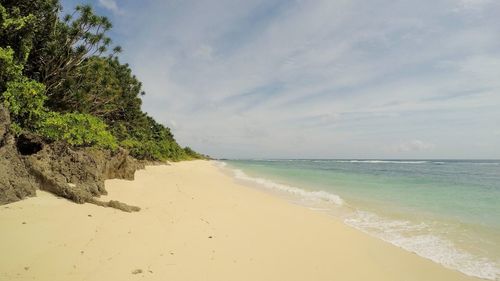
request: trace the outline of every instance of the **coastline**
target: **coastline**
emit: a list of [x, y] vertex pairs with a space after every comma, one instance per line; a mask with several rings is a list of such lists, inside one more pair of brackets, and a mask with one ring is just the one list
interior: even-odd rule
[[149, 166], [137, 172], [135, 181], [113, 180], [106, 181], [107, 196], [102, 199], [124, 201], [143, 208], [139, 213], [127, 213], [90, 204], [78, 205], [39, 190], [37, 197], [0, 207], [0, 275], [0, 279], [13, 280], [157, 280], [383, 280], [480, 280], [449, 269], [354, 229], [327, 215], [292, 204], [281, 198], [240, 184], [208, 161], [192, 161], [163, 166]]

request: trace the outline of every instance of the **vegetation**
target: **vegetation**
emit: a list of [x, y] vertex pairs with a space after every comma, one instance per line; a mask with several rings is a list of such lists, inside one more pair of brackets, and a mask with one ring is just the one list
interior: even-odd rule
[[89, 5], [77, 6], [73, 13], [60, 18], [61, 5], [58, 0], [0, 0], [0, 72], [0, 102], [11, 111], [12, 130], [19, 134], [26, 132], [37, 134], [47, 141], [63, 141], [73, 146], [92, 146], [104, 149], [116, 149], [120, 147], [130, 150], [131, 155], [139, 159], [152, 160], [179, 160], [205, 157], [188, 147], [183, 148], [178, 145], [169, 129], [156, 121], [141, 110], [142, 83], [133, 75], [128, 64], [121, 63], [117, 55], [121, 52], [120, 46], [112, 46], [112, 41], [106, 34], [113, 27], [107, 18], [95, 14]]
[[46, 138], [52, 140], [63, 140], [74, 146], [96, 146], [101, 148], [116, 149], [118, 145], [114, 136], [107, 130], [107, 126], [103, 121], [98, 118], [88, 114], [70, 113], [62, 114], [53, 112], [40, 124], [40, 128], [36, 131]]

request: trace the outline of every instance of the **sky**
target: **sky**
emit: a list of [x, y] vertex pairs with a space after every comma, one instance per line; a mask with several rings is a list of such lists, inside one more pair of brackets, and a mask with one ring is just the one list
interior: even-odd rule
[[143, 109], [161, 123], [171, 128], [179, 144], [218, 158], [364, 158], [417, 159], [428, 158], [451, 159], [500, 159], [500, 1], [494, 0], [287, 0], [95, 0], [91, 1], [63, 0], [63, 8], [68, 12], [78, 3], [89, 3], [101, 14], [109, 17], [114, 25], [111, 36], [124, 50], [120, 60], [129, 63], [144, 87]]

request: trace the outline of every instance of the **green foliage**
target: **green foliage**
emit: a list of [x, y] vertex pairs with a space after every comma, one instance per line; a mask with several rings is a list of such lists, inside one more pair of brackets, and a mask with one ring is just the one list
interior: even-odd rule
[[113, 136], [107, 129], [107, 125], [98, 118], [88, 114], [68, 113], [64, 114], [52, 113], [40, 124], [40, 128], [36, 131], [44, 137], [51, 140], [63, 140], [74, 146], [95, 146], [105, 148], [116, 149], [118, 146], [116, 140]]
[[51, 64], [50, 69], [54, 67], [54, 60], [50, 60], [48, 55], [50, 51], [49, 47], [58, 37], [56, 30], [60, 24], [59, 15], [61, 8], [58, 0], [1, 0], [2, 4], [10, 15], [18, 15], [13, 17], [29, 18], [23, 28], [15, 32], [9, 31], [2, 35], [2, 40], [0, 46], [9, 46], [14, 49], [16, 60], [24, 64], [24, 74], [30, 78], [43, 83], [43, 78], [47, 74], [44, 72]]
[[134, 157], [138, 159], [145, 160], [143, 159], [156, 160], [161, 161], [169, 159], [162, 151], [161, 147], [158, 143], [151, 141], [140, 141], [133, 139], [126, 139], [120, 143], [121, 146], [129, 150], [130, 154]]
[[[0, 43], [0, 47], [5, 47], [9, 46], [14, 49], [15, 54], [14, 59], [19, 63], [25, 64], [32, 46], [32, 40], [34, 31], [35, 17], [33, 14], [27, 14], [23, 15], [20, 8], [18, 6], [14, 6], [9, 9], [7, 9], [2, 2], [0, 5], [0, 38], [2, 38], [2, 43]], [[7, 5], [9, 1], [5, 1]]]
[[7, 83], [14, 80], [20, 79], [22, 75], [23, 66], [14, 60], [14, 52], [12, 48], [8, 47], [4, 48], [0, 47], [0, 93], [5, 91]]
[[[74, 75], [77, 68], [89, 58], [96, 56], [100, 56], [107, 53], [112, 41], [106, 34], [110, 29], [112, 25], [106, 17], [96, 15], [89, 5], [81, 5], [76, 7], [75, 12], [70, 15], [66, 15], [62, 20], [56, 21], [56, 24], [50, 28], [50, 36], [45, 40], [40, 42], [40, 49], [38, 49], [37, 56], [30, 57], [34, 63], [32, 71], [37, 73], [40, 81], [47, 86], [49, 98], [54, 95], [56, 98], [48, 100], [51, 102], [60, 97], [67, 89], [64, 83]], [[120, 48], [114, 48], [113, 52], [118, 49]]]
[[126, 139], [120, 143], [121, 146], [129, 150], [132, 156], [138, 159], [154, 160], [159, 161], [171, 160], [175, 161], [184, 160], [188, 158], [184, 151], [177, 143], [165, 140], [161, 141], [154, 141], [152, 140], [142, 141], [131, 139]]
[[168, 160], [172, 160], [176, 161], [188, 158], [183, 149], [179, 146], [168, 128], [158, 123], [152, 118], [144, 114], [133, 121], [117, 125], [118, 131], [114, 131], [114, 134], [119, 138], [122, 146], [130, 151], [131, 155], [139, 159], [156, 160], [161, 161]]
[[22, 127], [25, 128], [35, 129], [39, 123], [44, 118], [46, 111], [44, 105], [46, 98], [44, 85], [35, 81], [25, 78], [13, 81], [8, 82], [6, 91], [2, 94], [3, 104], [10, 112], [12, 121]]
[[183, 150], [187, 157], [193, 159], [203, 159], [207, 158], [205, 156], [200, 154], [196, 152], [192, 149], [189, 147], [185, 147]]
[[11, 123], [9, 128], [11, 132], [12, 132], [14, 136], [19, 136], [23, 131], [23, 130], [20, 126], [19, 124], [15, 123]]
[[7, 33], [9, 32], [21, 30], [22, 28], [26, 26], [26, 24], [32, 20], [33, 16], [31, 15], [25, 17], [21, 17], [19, 16], [20, 12], [19, 8], [15, 8], [13, 12], [15, 17], [11, 17], [4, 6], [0, 4], [0, 28], [1, 26], [3, 32]]
[[141, 92], [141, 84], [132, 73], [128, 65], [120, 64], [117, 58], [91, 57], [83, 62], [64, 83], [64, 87], [65, 91], [58, 94], [54, 94], [51, 98], [51, 104], [52, 109], [60, 111], [77, 111], [98, 116], [110, 124], [119, 120], [128, 121], [134, 119], [142, 113], [140, 96]]

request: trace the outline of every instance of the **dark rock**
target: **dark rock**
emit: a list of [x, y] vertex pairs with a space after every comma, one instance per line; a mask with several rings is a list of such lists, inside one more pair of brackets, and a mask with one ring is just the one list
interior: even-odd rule
[[143, 270], [141, 269], [137, 269], [133, 271], [132, 270], [132, 274], [135, 274], [133, 275], [138, 274], [144, 273], [143, 272]]
[[26, 168], [22, 160], [15, 147], [11, 144], [0, 147], [0, 205], [18, 201], [27, 197], [36, 195], [36, 184]]
[[107, 151], [88, 149], [88, 153], [93, 156], [102, 173], [104, 179], [113, 179], [117, 178], [120, 179], [133, 180], [135, 172], [138, 168], [143, 168], [143, 165], [139, 164], [138, 161], [129, 156], [128, 151], [121, 149], [114, 153]]
[[9, 129], [10, 125], [10, 116], [8, 111], [1, 105], [0, 106], [0, 146], [3, 146], [5, 143]]
[[127, 151], [121, 149], [116, 152], [107, 151], [89, 148], [81, 149], [72, 148], [64, 143], [55, 143], [45, 146], [42, 150], [35, 154], [28, 156], [25, 161], [27, 165], [39, 184], [40, 189], [45, 190], [78, 203], [92, 203], [100, 206], [116, 208], [128, 212], [139, 211], [140, 208], [116, 201], [103, 202], [94, 198], [107, 194], [104, 185], [104, 180], [115, 178], [133, 180], [136, 168], [137, 161], [129, 156]]
[[104, 187], [104, 181], [101, 170], [92, 156], [82, 150], [76, 150], [63, 143], [55, 143], [45, 146], [42, 150], [35, 154], [26, 157], [25, 160], [26, 165], [35, 178], [38, 184], [40, 189], [71, 200], [77, 203], [84, 203], [89, 201], [92, 197], [106, 194]]
[[16, 149], [14, 137], [10, 133], [10, 118], [8, 112], [4, 107], [0, 105], [0, 205], [18, 201], [28, 196], [36, 196], [36, 184], [26, 168], [22, 158]]
[[130, 212], [135, 212], [140, 211], [140, 208], [136, 206], [132, 206], [115, 200], [111, 200], [110, 202], [109, 200], [108, 206], [114, 208], [119, 209], [123, 211]]
[[127, 212], [136, 212], [140, 211], [140, 207], [134, 206], [129, 205], [121, 202], [120, 201], [112, 200], [108, 202], [101, 201], [96, 199], [92, 199], [88, 202], [99, 206], [105, 207], [109, 207], [121, 210]]

